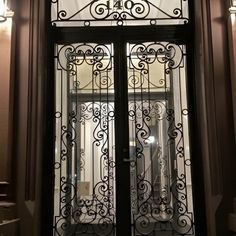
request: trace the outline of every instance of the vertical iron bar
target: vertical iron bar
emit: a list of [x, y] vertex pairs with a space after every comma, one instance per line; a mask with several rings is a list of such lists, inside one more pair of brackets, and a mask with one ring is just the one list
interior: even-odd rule
[[126, 45], [120, 40], [114, 44], [114, 59], [115, 63], [114, 68], [115, 81], [114, 79], [115, 93], [115, 133], [116, 147], [115, 151], [116, 155], [116, 201], [116, 236], [131, 235], [131, 210], [130, 203], [131, 205], [130, 190], [130, 163], [122, 161], [124, 158], [128, 158], [129, 152], [128, 109], [128, 101], [127, 77], [126, 54]]
[[43, 53], [46, 59], [44, 63], [46, 69], [42, 72], [44, 80], [42, 87], [43, 104], [43, 122], [44, 125], [43, 130], [43, 144], [42, 177], [41, 200], [42, 208], [40, 220], [41, 225], [39, 234], [44, 235], [53, 235], [53, 212], [54, 200], [53, 196], [54, 190], [54, 162], [53, 158], [55, 158], [55, 146], [54, 142], [55, 126], [54, 112], [55, 108], [54, 97], [54, 56], [54, 46], [52, 34], [51, 17], [51, 1], [42, 1], [41, 7], [44, 11], [42, 18], [42, 20], [44, 16], [44, 21], [42, 27], [45, 33], [42, 38], [45, 49]]

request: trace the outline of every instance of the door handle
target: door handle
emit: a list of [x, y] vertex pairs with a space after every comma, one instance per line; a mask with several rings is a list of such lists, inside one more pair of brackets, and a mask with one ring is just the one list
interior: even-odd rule
[[124, 163], [125, 162], [129, 162], [132, 163], [132, 162], [136, 163], [136, 159], [134, 160], [133, 160], [129, 158], [123, 158]]
[[[136, 163], [137, 159], [136, 161], [136, 158], [132, 158], [131, 160], [130, 156], [129, 158], [123, 158], [123, 161], [125, 162], [134, 163], [132, 162]], [[123, 152], [125, 156], [129, 156], [129, 150], [130, 149], [125, 148], [124, 147]]]

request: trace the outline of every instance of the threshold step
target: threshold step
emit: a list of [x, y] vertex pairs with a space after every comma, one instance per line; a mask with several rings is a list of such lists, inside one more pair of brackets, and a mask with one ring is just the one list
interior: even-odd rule
[[229, 216], [228, 222], [229, 230], [233, 232], [236, 232], [236, 213], [230, 213]]
[[233, 199], [233, 208], [235, 214], [236, 212], [236, 197], [234, 198]]
[[8, 195], [4, 193], [5, 194], [1, 193], [0, 196], [0, 201], [3, 201], [7, 199]]
[[18, 218], [17, 218], [10, 220], [6, 220], [1, 223], [0, 224], [0, 235], [3, 236], [17, 236], [19, 233], [19, 221], [20, 219]]
[[6, 200], [8, 196], [8, 195], [4, 193], [5, 194], [1, 193], [0, 196], [0, 201], [5, 201], [3, 200], [7, 201]]
[[3, 220], [2, 224], [1, 222], [0, 225], [1, 226], [6, 224], [10, 224], [15, 222], [19, 222], [20, 219], [18, 218], [10, 220]]
[[12, 202], [0, 201], [0, 207], [7, 207], [8, 208], [16, 205], [16, 203]]
[[0, 222], [2, 222], [12, 220], [16, 218], [16, 204], [12, 202], [0, 201]]
[[7, 199], [7, 194], [0, 194], [0, 201], [6, 201]]

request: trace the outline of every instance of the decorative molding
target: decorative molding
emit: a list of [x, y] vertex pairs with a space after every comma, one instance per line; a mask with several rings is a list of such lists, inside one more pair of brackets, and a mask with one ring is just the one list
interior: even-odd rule
[[38, 153], [37, 150], [38, 130], [37, 129], [39, 112], [38, 101], [38, 86], [39, 82], [38, 78], [39, 68], [38, 58], [39, 34], [39, 1], [30, 1], [30, 13], [29, 36], [29, 52], [28, 83], [28, 106], [27, 129], [27, 150], [26, 161], [25, 192], [25, 200], [29, 200], [34, 201], [35, 199], [36, 183], [36, 175], [37, 165], [36, 165]]

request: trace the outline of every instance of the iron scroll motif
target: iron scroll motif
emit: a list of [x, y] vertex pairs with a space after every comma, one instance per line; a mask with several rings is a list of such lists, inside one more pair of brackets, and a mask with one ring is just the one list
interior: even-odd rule
[[[84, 91], [91, 92], [91, 89], [98, 90], [102, 89], [103, 90], [109, 89], [113, 89], [114, 83], [111, 73], [112, 67], [112, 54], [111, 50], [108, 45], [86, 44], [78, 44], [74, 45], [65, 45], [61, 47], [58, 51], [57, 61], [58, 67], [64, 71], [68, 72], [68, 75], [70, 75], [70, 92], [75, 93], [79, 91]], [[81, 80], [77, 78], [78, 74], [78, 69], [85, 64], [92, 67], [92, 73], [91, 77], [86, 80]]]
[[[191, 163], [188, 151], [189, 142], [186, 133], [188, 133], [188, 124], [185, 122], [188, 118], [187, 100], [172, 98], [178, 96], [173, 94], [177, 93], [181, 98], [183, 85], [185, 62], [185, 51], [184, 46], [161, 42], [149, 42], [151, 43], [133, 44], [129, 46], [128, 67], [130, 72], [129, 83], [130, 92], [135, 94], [129, 104], [129, 119], [131, 130], [130, 139], [135, 140], [135, 149], [132, 154], [137, 158], [136, 162], [131, 164], [131, 178], [135, 175], [136, 182], [132, 183], [131, 179], [131, 201], [133, 217], [133, 222], [135, 226], [135, 235], [159, 235], [163, 231], [167, 231], [173, 235], [195, 235], [194, 222], [190, 182]], [[159, 78], [151, 79], [151, 67], [154, 63], [163, 65], [164, 74], [164, 78]], [[157, 91], [163, 95], [158, 99], [151, 94]], [[154, 137], [158, 141], [151, 143], [150, 137]], [[147, 161], [150, 154], [151, 162]], [[175, 83], [175, 90], [172, 88]], [[144, 100], [139, 100], [141, 96]]]
[[130, 49], [130, 54], [137, 55], [136, 60], [138, 59], [138, 63], [135, 63], [132, 56], [130, 58], [130, 67], [136, 69], [134, 70], [142, 71], [142, 73], [146, 74], [150, 73], [148, 71], [149, 65], [155, 63], [153, 62], [157, 61], [162, 64], [165, 64], [165, 73], [169, 73], [169, 71], [175, 69], [179, 67], [183, 59], [183, 53], [181, 47], [178, 46], [174, 44], [169, 43], [157, 42], [152, 42], [154, 43], [150, 43], [147, 45], [143, 44], [139, 44], [133, 45]]
[[[115, 164], [113, 160], [108, 156], [109, 152], [106, 147], [108, 140], [108, 136], [107, 125], [114, 120], [114, 109], [112, 105], [108, 105], [104, 103], [91, 103], [87, 104], [82, 104], [78, 107], [81, 115], [79, 120], [77, 120], [77, 115], [72, 112], [69, 116], [69, 127], [63, 126], [62, 129], [61, 136], [62, 144], [61, 157], [60, 161], [55, 162], [55, 168], [60, 170], [66, 165], [71, 162], [71, 147], [78, 148], [79, 145], [76, 140], [76, 133], [70, 129], [77, 123], [82, 124], [87, 121], [93, 122], [96, 127], [93, 133], [94, 138], [93, 145], [99, 147], [101, 150], [101, 155], [99, 158], [102, 163], [102, 172], [100, 181], [94, 184], [91, 196], [83, 197], [84, 196], [79, 196], [77, 183], [72, 179], [71, 175], [67, 176], [66, 172], [61, 178], [60, 183], [60, 210], [59, 215], [55, 215], [54, 230], [55, 235], [75, 235], [81, 233], [85, 233], [97, 235], [110, 235], [114, 228], [115, 207], [114, 204], [114, 188], [113, 184], [114, 178], [114, 170]], [[89, 161], [84, 158], [80, 160], [79, 166], [80, 172], [84, 167], [84, 162]], [[61, 119], [61, 115], [57, 114], [57, 119]], [[83, 151], [82, 154], [84, 156]]]
[[[115, 234], [116, 215], [115, 192], [114, 123], [115, 117], [114, 102], [113, 49], [112, 44], [79, 43], [70, 45], [57, 45], [55, 59], [56, 86], [58, 95], [55, 116], [56, 130], [55, 157], [54, 232], [55, 236], [91, 235], [110, 236]], [[130, 138], [132, 142], [132, 154], [137, 161], [130, 163], [131, 183], [131, 196], [132, 218], [135, 236], [144, 235], [154, 236], [169, 231], [173, 236], [195, 235], [191, 190], [188, 185], [191, 177], [191, 161], [187, 150], [188, 138], [188, 129], [187, 125], [188, 113], [187, 103], [182, 93], [185, 87], [186, 54], [184, 46], [165, 42], [147, 42], [136, 44], [127, 44], [128, 75], [129, 109], [129, 129], [134, 130]], [[80, 193], [81, 182], [86, 181], [86, 172], [88, 172], [88, 162], [90, 162], [96, 176], [92, 178], [90, 193], [86, 196]], [[152, 145], [153, 149], [151, 167], [147, 166], [148, 152]], [[151, 73], [151, 68], [161, 68], [162, 73]], [[154, 135], [160, 140], [150, 145], [150, 139]], [[87, 134], [90, 142], [85, 142]], [[62, 97], [66, 98], [66, 102], [61, 101]], [[88, 71], [81, 74], [81, 69]]]
[[[71, 45], [57, 45], [57, 50], [55, 58], [57, 76], [55, 81], [57, 88], [57, 105], [55, 116], [56, 124], [56, 143], [55, 166], [54, 223], [54, 235], [59, 236], [65, 235], [69, 236], [82, 234], [101, 235], [108, 236], [114, 231], [115, 217], [114, 184], [115, 168], [113, 144], [109, 143], [112, 138], [112, 128], [114, 124], [114, 105], [108, 101], [108, 91], [113, 87], [113, 82], [109, 75], [111, 75], [113, 57], [111, 50], [112, 46], [103, 44], [75, 44]], [[84, 181], [89, 181], [90, 186], [86, 194], [81, 190], [81, 186]], [[82, 79], [81, 74], [81, 66], [84, 71], [83, 65], [90, 73], [86, 79]], [[88, 172], [95, 170], [92, 178], [88, 177]], [[61, 102], [63, 96], [67, 97], [67, 103]], [[102, 92], [105, 98], [97, 97], [97, 91], [101, 96]], [[88, 126], [92, 128], [90, 134], [86, 129]], [[81, 95], [85, 95], [85, 100], [80, 99]], [[89, 144], [84, 141], [89, 138]], [[107, 79], [103, 78], [106, 73]]]
[[148, 25], [171, 24], [184, 24], [188, 23], [188, 0], [170, 0], [163, 3], [162, 1], [158, 0], [86, 0], [80, 1], [78, 0], [70, 1], [70, 4], [66, 4], [64, 0], [51, 0], [52, 14], [52, 24], [56, 26], [92, 26], [105, 25], [103, 26], [116, 25], [120, 26], [136, 24], [137, 25]]

